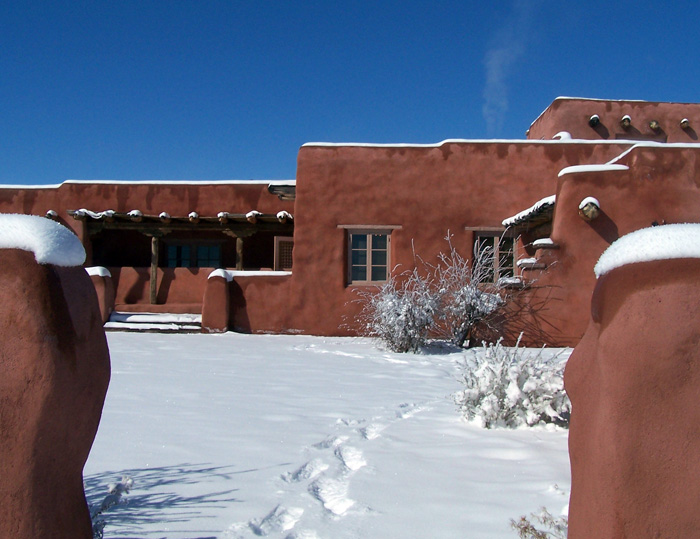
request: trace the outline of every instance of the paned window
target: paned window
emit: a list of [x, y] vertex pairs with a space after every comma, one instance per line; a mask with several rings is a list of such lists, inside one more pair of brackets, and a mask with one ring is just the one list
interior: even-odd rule
[[294, 242], [292, 237], [287, 237], [275, 236], [275, 252], [274, 269], [278, 271], [290, 271], [292, 268], [292, 254]]
[[390, 234], [385, 231], [349, 231], [349, 283], [354, 284], [383, 283], [387, 281], [389, 273], [390, 253]]
[[513, 277], [516, 273], [516, 238], [496, 234], [498, 233], [477, 232], [475, 235], [475, 253], [482, 253], [486, 250], [489, 250], [490, 266], [488, 280], [492, 282], [497, 282], [500, 278]]
[[173, 268], [178, 267], [194, 267], [217, 268], [221, 267], [221, 245], [217, 244], [169, 244], [167, 247], [167, 267]]

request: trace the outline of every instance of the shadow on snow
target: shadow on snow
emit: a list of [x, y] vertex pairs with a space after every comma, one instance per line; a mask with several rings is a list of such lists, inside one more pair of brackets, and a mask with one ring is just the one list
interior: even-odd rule
[[[129, 494], [125, 494], [119, 503], [103, 513], [100, 518], [105, 521], [105, 537], [133, 538], [149, 536], [166, 537], [163, 533], [176, 523], [190, 522], [207, 517], [210, 509], [225, 507], [230, 504], [243, 502], [231, 494], [239, 489], [233, 489], [202, 493], [207, 483], [221, 484], [222, 480], [234, 483], [236, 475], [254, 472], [258, 469], [236, 470], [234, 466], [213, 466], [188, 464], [170, 466], [109, 471], [84, 477], [85, 494], [90, 508], [98, 508], [107, 495], [110, 484], [116, 484], [126, 477], [133, 479], [133, 485]], [[198, 534], [217, 534], [222, 530], [204, 530], [192, 529], [179, 531], [178, 535], [193, 533], [192, 539], [214, 539], [215, 535], [203, 535]], [[159, 522], [160, 531], [148, 531], [142, 528]], [[182, 494], [189, 490], [197, 493], [190, 496]], [[185, 485], [198, 485], [190, 489]]]

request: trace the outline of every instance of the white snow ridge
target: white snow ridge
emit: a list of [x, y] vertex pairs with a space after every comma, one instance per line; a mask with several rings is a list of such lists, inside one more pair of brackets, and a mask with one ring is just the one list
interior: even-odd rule
[[629, 264], [659, 260], [687, 258], [700, 258], [700, 224], [670, 224], [637, 230], [618, 239], [603, 253], [594, 268], [595, 274], [598, 278], [616, 268]]
[[85, 260], [85, 251], [79, 239], [67, 228], [59, 223], [47, 218], [29, 215], [9, 214], [0, 214], [0, 248], [9, 249], [19, 249], [34, 253], [37, 264], [51, 264], [66, 267], [81, 266]]

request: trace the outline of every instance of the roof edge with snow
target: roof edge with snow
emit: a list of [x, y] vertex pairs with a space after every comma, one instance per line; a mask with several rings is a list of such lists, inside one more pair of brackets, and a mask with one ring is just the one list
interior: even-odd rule
[[505, 227], [512, 227], [531, 220], [538, 216], [542, 215], [546, 212], [552, 210], [556, 202], [556, 195], [551, 195], [540, 200], [530, 207], [509, 218], [503, 220], [501, 224]]
[[296, 186], [296, 179], [281, 180], [255, 180], [251, 179], [247, 180], [110, 180], [106, 179], [84, 180], [69, 179], [59, 184], [0, 184], [0, 189], [57, 189], [64, 185], [89, 185], [93, 184], [102, 185], [194, 185], [199, 186], [214, 185], [253, 185]]
[[641, 229], [623, 236], [611, 244], [599, 259], [594, 268], [595, 276], [599, 278], [617, 268], [630, 264], [660, 260], [691, 258], [700, 258], [700, 224], [696, 223], [689, 224], [671, 224]]
[[302, 145], [302, 148], [309, 147], [329, 147], [333, 148], [342, 147], [390, 148], [438, 148], [446, 144], [522, 144], [526, 145], [571, 144], [596, 145], [632, 145], [637, 143], [637, 141], [620, 139], [610, 140], [584, 139], [554, 139], [550, 140], [538, 139], [446, 139], [437, 143], [377, 143], [355, 142], [308, 142]]

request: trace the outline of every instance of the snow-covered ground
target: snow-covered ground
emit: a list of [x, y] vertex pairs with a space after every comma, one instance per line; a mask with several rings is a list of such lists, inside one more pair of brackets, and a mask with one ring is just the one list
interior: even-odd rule
[[179, 335], [110, 333], [112, 379], [98, 435], [84, 473], [89, 502], [100, 504], [109, 485], [128, 475], [135, 482], [124, 503], [105, 513], [105, 537], [188, 539], [269, 537], [294, 539], [395, 538], [517, 538], [508, 521], [546, 506], [555, 515], [566, 506], [570, 483], [566, 430], [555, 429], [485, 430], [461, 420], [451, 395], [460, 390], [459, 363], [471, 352], [437, 348], [420, 355], [387, 353], [364, 339], [226, 334], [220, 335]]

